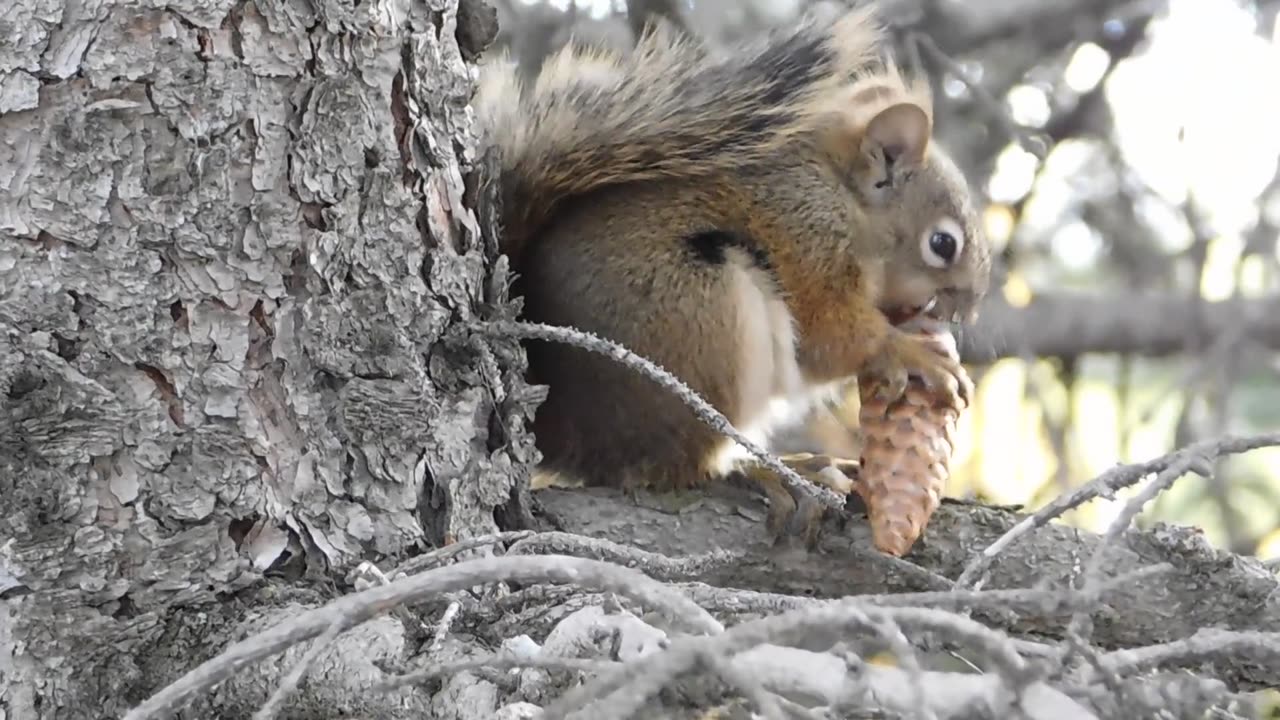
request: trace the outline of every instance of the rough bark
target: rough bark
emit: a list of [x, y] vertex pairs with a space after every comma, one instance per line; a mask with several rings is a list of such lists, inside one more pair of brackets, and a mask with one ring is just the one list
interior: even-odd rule
[[[530, 447], [520, 408], [522, 355], [503, 345], [480, 346], [461, 331], [472, 320], [506, 311], [505, 285], [465, 193], [471, 163], [470, 68], [458, 40], [473, 58], [493, 33], [482, 5], [459, 14], [455, 0], [369, 4], [276, 0], [118, 4], [17, 0], [0, 13], [0, 334], [0, 568], [11, 580], [0, 624], [0, 697], [10, 718], [114, 717], [223, 644], [242, 622], [289, 607], [291, 593], [244, 594], [274, 576], [325, 582], [368, 556], [395, 557], [496, 528], [494, 513], [524, 476]], [[228, 718], [261, 696], [225, 700]]]
[[[831, 515], [816, 553], [773, 549], [765, 539], [760, 518], [764, 508], [727, 494], [708, 496], [695, 506], [673, 514], [642, 493], [639, 503], [606, 490], [545, 490], [534, 495], [560, 529], [672, 556], [694, 555], [733, 547], [734, 559], [701, 572], [697, 582], [711, 586], [825, 598], [948, 590], [967, 563], [1022, 518], [1009, 510], [946, 500], [931, 520], [925, 535], [901, 562], [874, 551], [865, 515], [856, 511]], [[1280, 597], [1275, 576], [1255, 560], [1212, 548], [1195, 529], [1160, 525], [1148, 531], [1131, 531], [1104, 556], [1103, 575], [1114, 577], [1160, 563], [1171, 563], [1175, 569], [1158, 580], [1115, 589], [1095, 619], [1094, 643], [1111, 650], [1188, 638], [1202, 628], [1280, 632]], [[1101, 538], [1054, 522], [1037, 530], [999, 555], [985, 588], [1065, 587], [1077, 576], [1082, 558], [1090, 557]], [[1029, 639], [1061, 641], [1070, 613], [977, 613], [983, 622]], [[1214, 664], [1212, 675], [1238, 687], [1262, 687], [1280, 685], [1280, 666], [1261, 666], [1243, 657]], [[716, 611], [733, 613], [732, 607], [714, 607]]]

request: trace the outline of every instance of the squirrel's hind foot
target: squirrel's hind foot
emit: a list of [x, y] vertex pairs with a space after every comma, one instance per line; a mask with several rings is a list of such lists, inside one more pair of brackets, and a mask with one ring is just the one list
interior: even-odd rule
[[[798, 541], [807, 550], [815, 549], [826, 508], [813, 494], [801, 488], [792, 489], [781, 475], [757, 461], [752, 461], [736, 471], [747, 481], [765, 493], [769, 501], [766, 528], [775, 545], [790, 544]], [[821, 454], [797, 453], [779, 457], [782, 463], [815, 484], [843, 495], [854, 492], [860, 466], [859, 462]]]

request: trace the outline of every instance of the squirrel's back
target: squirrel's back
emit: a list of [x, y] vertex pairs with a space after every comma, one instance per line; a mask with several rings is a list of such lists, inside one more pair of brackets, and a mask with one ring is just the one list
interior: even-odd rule
[[535, 235], [563, 201], [609, 185], [666, 178], [696, 178], [752, 165], [774, 152], [789, 138], [813, 129], [845, 95], [840, 92], [881, 53], [882, 31], [871, 9], [861, 7], [824, 26], [812, 21], [772, 33], [765, 39], [731, 51], [727, 57], [713, 57], [708, 50], [663, 28], [650, 29], [629, 56], [568, 47], [548, 59], [533, 87], [523, 87], [514, 65], [505, 59], [493, 59], [483, 68], [475, 103], [482, 147], [497, 152], [503, 203], [502, 250], [517, 259], [527, 239]]

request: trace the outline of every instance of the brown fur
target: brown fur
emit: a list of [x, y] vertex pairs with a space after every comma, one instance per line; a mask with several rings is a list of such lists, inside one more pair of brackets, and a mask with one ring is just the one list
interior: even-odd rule
[[[522, 94], [505, 70], [490, 71], [481, 102], [482, 132], [500, 153], [504, 187], [504, 249], [514, 257], [529, 320], [571, 326], [615, 340], [673, 372], [743, 430], [766, 435], [779, 402], [803, 404], [826, 384], [858, 376], [904, 385], [908, 369], [965, 393], [957, 368], [890, 325], [884, 311], [937, 298], [935, 313], [967, 319], [986, 290], [990, 259], [964, 179], [931, 141], [932, 111], [926, 85], [904, 77], [891, 63], [878, 59], [880, 35], [867, 11], [855, 11], [827, 29], [809, 25], [773, 36], [768, 43], [722, 61], [659, 33], [648, 37], [630, 59], [569, 52], [551, 61], [531, 92]], [[590, 484], [690, 487], [731, 469], [730, 443], [704, 425], [670, 392], [606, 357], [563, 345], [535, 341], [528, 344], [532, 380], [550, 387], [534, 423], [545, 474], [577, 477]], [[961, 235], [965, 245], [953, 264], [935, 268], [921, 251], [931, 232], [943, 226]], [[791, 68], [791, 86], [778, 86], [779, 68]]]
[[483, 68], [475, 101], [482, 146], [498, 150], [505, 200], [503, 250], [516, 258], [526, 239], [534, 235], [562, 200], [605, 186], [649, 179], [696, 177], [752, 165], [792, 136], [809, 131], [830, 112], [830, 101], [855, 73], [866, 68], [879, 49], [882, 33], [870, 9], [855, 10], [826, 27], [804, 23], [737, 50], [724, 58], [711, 58], [705, 49], [659, 25], [650, 29], [629, 56], [621, 57], [599, 49], [566, 48], [546, 61], [534, 86], [526, 91], [513, 65], [504, 58], [491, 61]]
[[[722, 227], [732, 201], [715, 192], [687, 186], [688, 210], [670, 211], [670, 185], [649, 184], [642, 187], [608, 189], [576, 202], [559, 215], [551, 231], [527, 249], [516, 290], [525, 297], [526, 316], [541, 322], [574, 327], [613, 339], [671, 371], [736, 424], [743, 420], [737, 395], [738, 368], [725, 351], [735, 345], [734, 326], [741, 321], [723, 267], [699, 264], [688, 247], [674, 240], [700, 229]], [[725, 439], [697, 420], [675, 395], [611, 359], [563, 344], [532, 342], [527, 345], [533, 380], [553, 388], [536, 415], [534, 431], [548, 471], [582, 478], [586, 483], [687, 487], [712, 474], [710, 453]]]

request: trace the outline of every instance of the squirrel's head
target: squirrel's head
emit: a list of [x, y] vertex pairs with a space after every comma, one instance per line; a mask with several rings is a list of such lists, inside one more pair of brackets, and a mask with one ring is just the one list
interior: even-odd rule
[[861, 107], [873, 106], [868, 114], [859, 119], [850, 179], [871, 228], [885, 235], [884, 241], [889, 244], [881, 306], [894, 323], [921, 312], [944, 321], [970, 323], [976, 319], [978, 307], [988, 289], [991, 266], [991, 253], [967, 179], [945, 151], [933, 141], [931, 105], [924, 90], [905, 84], [894, 85], [892, 92], [881, 83], [859, 89]]

